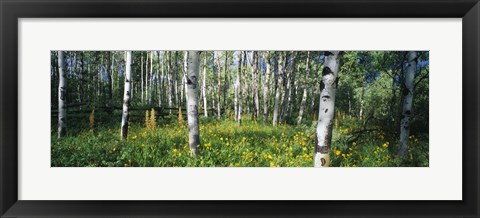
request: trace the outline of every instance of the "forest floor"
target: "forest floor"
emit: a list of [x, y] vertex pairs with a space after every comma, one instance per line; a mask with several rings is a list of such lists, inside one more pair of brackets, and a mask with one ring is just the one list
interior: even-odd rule
[[[52, 125], [51, 144], [51, 167], [57, 167], [313, 167], [314, 137], [316, 122], [307, 121], [305, 125], [281, 125], [274, 127], [270, 124], [252, 121], [245, 116], [242, 125], [238, 126], [235, 121], [230, 119], [218, 120], [216, 118], [200, 116], [200, 128], [201, 148], [198, 157], [191, 157], [188, 144], [188, 130], [186, 121], [180, 121], [173, 115], [161, 121], [155, 121], [155, 127], [147, 128], [144, 121], [131, 122], [127, 140], [120, 140], [120, 120], [116, 119], [102, 118], [99, 123], [90, 123], [94, 128], [89, 130], [89, 121], [88, 117], [80, 122], [70, 122], [67, 136], [57, 140], [55, 124]], [[388, 134], [379, 128], [371, 127], [374, 131], [363, 131], [360, 120], [353, 118], [342, 120], [341, 124], [336, 124], [333, 131], [332, 146], [330, 150], [331, 166], [336, 167], [384, 167], [411, 166], [428, 167], [429, 148], [428, 143], [428, 134], [410, 135], [408, 153], [402, 161], [394, 157], [398, 147], [398, 137], [392, 134]]]

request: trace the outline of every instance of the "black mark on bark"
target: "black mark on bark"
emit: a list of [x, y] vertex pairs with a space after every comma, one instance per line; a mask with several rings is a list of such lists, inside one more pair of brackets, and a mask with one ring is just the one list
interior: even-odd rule
[[328, 67], [324, 67], [323, 69], [322, 76], [325, 76], [329, 74], [332, 74], [334, 72]]
[[63, 102], [65, 99], [65, 88], [64, 87], [60, 87], [60, 98]]
[[325, 158], [321, 158], [321, 166], [325, 166], [326, 165], [326, 161]]
[[320, 85], [320, 91], [323, 91], [324, 87], [325, 89], [325, 85], [323, 81], [323, 80], [321, 80]]

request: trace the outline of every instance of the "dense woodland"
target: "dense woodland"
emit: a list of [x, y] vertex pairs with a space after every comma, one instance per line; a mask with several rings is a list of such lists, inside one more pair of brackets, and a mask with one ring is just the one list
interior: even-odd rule
[[51, 166], [220, 166], [320, 167], [335, 166], [351, 167], [398, 166], [428, 166], [429, 148], [428, 140], [429, 124], [429, 51], [51, 51]]

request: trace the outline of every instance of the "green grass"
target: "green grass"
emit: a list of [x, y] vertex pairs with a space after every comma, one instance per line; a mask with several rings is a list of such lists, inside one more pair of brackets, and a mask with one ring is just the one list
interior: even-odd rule
[[[120, 119], [109, 119], [109, 117], [120, 117], [118, 113], [111, 116], [97, 117], [94, 130], [89, 130], [88, 116], [83, 118], [77, 118], [76, 122], [70, 123], [67, 136], [60, 139], [56, 138], [55, 124], [52, 125], [51, 163], [53, 167], [211, 167], [312, 167], [313, 163], [315, 122], [310, 122], [306, 125], [297, 126], [283, 125], [276, 127], [245, 119], [240, 127], [235, 121], [228, 119], [220, 121], [214, 118], [201, 117], [200, 134], [202, 146], [197, 158], [191, 157], [189, 153], [187, 127], [179, 124], [176, 117], [170, 117], [157, 123], [155, 130], [147, 129], [143, 120], [131, 121], [127, 140], [120, 140]], [[404, 166], [428, 166], [428, 134], [411, 136], [407, 155], [402, 162], [395, 158], [397, 137], [386, 133], [381, 130], [363, 133], [355, 142], [349, 142], [350, 133], [361, 128], [355, 124], [360, 121], [352, 120], [343, 120], [341, 125], [335, 127], [330, 151], [331, 161], [331, 166], [342, 167], [381, 167]]]

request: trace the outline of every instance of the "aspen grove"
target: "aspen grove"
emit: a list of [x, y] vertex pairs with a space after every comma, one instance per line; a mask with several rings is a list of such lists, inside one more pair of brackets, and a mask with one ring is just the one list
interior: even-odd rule
[[51, 167], [319, 167], [429, 167], [429, 51], [51, 51]]

